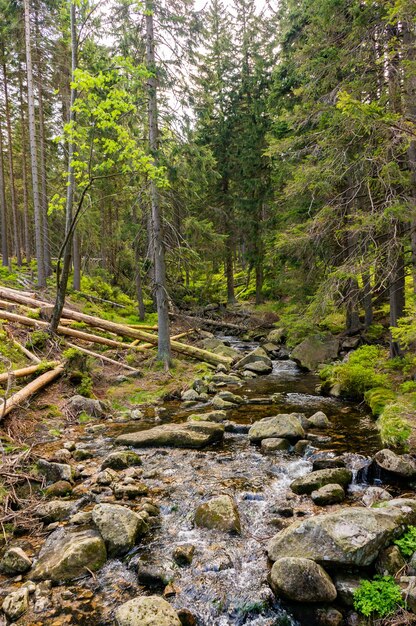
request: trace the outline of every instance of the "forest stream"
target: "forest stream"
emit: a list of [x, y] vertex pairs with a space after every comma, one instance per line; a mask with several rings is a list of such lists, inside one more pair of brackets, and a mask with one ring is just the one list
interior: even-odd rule
[[[189, 610], [202, 626], [226, 626], [248, 624], [255, 626], [295, 625], [310, 626], [316, 622], [304, 606], [282, 606], [275, 598], [267, 582], [269, 568], [265, 548], [269, 539], [287, 522], [324, 511], [307, 497], [296, 496], [288, 489], [291, 481], [310, 472], [313, 459], [341, 456], [355, 476], [344, 503], [330, 508], [335, 509], [358, 501], [365, 488], [366, 469], [370, 458], [381, 446], [374, 422], [363, 407], [318, 395], [319, 377], [301, 371], [292, 360], [273, 360], [273, 373], [224, 388], [243, 397], [246, 402], [227, 412], [227, 418], [233, 423], [232, 432], [226, 432], [224, 442], [201, 450], [143, 448], [137, 449], [143, 461], [141, 477], [160, 506], [160, 516], [148, 535], [122, 560], [110, 559], [99, 572], [72, 585], [58, 588], [61, 617], [68, 619], [41, 623], [99, 624], [103, 626], [113, 624], [114, 610], [120, 603], [144, 592], [136, 573], [139, 565], [147, 578], [147, 589], [155, 593], [162, 593], [165, 582], [172, 579], [165, 592], [174, 608]], [[325, 411], [332, 425], [325, 430], [311, 429], [307, 436], [309, 442], [302, 456], [292, 451], [265, 453], [248, 441], [247, 432], [250, 425], [261, 418], [279, 413], [300, 412], [308, 416], [319, 410]], [[112, 451], [115, 437], [121, 433], [147, 429], [161, 423], [185, 421], [190, 414], [210, 411], [209, 404], [201, 404], [185, 409], [179, 399], [148, 408], [142, 420], [104, 422], [85, 427], [81, 445], [101, 459]], [[196, 508], [204, 499], [225, 493], [235, 498], [241, 518], [242, 536], [194, 527], [193, 518]], [[176, 548], [185, 544], [195, 546], [195, 552], [191, 564], [185, 567], [178, 567], [171, 556]], [[243, 353], [258, 346], [229, 336], [218, 337]], [[108, 491], [92, 489], [95, 502], [106, 501]], [[84, 464], [88, 474], [88, 460]]]

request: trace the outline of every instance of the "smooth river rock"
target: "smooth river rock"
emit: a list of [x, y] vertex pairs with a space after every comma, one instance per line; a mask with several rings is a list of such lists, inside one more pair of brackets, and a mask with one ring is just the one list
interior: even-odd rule
[[299, 419], [295, 414], [280, 414], [278, 415], [264, 418], [253, 424], [249, 431], [248, 435], [251, 442], [260, 442], [264, 439], [274, 438], [296, 440], [304, 437], [305, 434]]
[[116, 438], [116, 443], [122, 445], [130, 445], [136, 447], [161, 446], [168, 446], [182, 448], [202, 448], [208, 445], [222, 441], [224, 434], [224, 426], [220, 424], [209, 422], [199, 421], [180, 424], [167, 424], [146, 430], [121, 435]]
[[115, 616], [115, 621], [118, 626], [181, 626], [181, 623], [176, 612], [167, 601], [158, 596], [142, 596], [133, 599], [120, 606], [116, 611]]
[[416, 499], [397, 499], [383, 503], [377, 508], [352, 507], [332, 513], [320, 515], [295, 522], [272, 538], [267, 549], [269, 557], [273, 562], [287, 556], [308, 558], [321, 563], [326, 563], [367, 567], [373, 562], [382, 548], [395, 536], [401, 533], [400, 527], [404, 524], [413, 524], [416, 520]]
[[352, 479], [352, 472], [345, 468], [335, 468], [333, 469], [326, 469], [314, 471], [307, 475], [299, 478], [292, 482], [290, 486], [293, 492], [299, 495], [306, 494], [310, 494], [315, 491], [326, 485], [333, 484], [344, 486], [348, 485]]
[[342, 486], [338, 484], [328, 484], [311, 493], [311, 497], [314, 503], [320, 506], [323, 506], [342, 502], [345, 498], [345, 494], [344, 490]]
[[106, 504], [97, 504], [92, 511], [92, 519], [104, 540], [107, 548], [108, 556], [111, 557], [123, 556], [135, 545], [138, 538], [146, 533], [148, 526], [144, 519], [136, 513], [128, 508], [120, 505]]
[[310, 559], [302, 558], [285, 557], [276, 561], [271, 569], [270, 580], [271, 586], [275, 594], [296, 602], [330, 602], [334, 601], [337, 595], [336, 589], [330, 577], [322, 567]]
[[126, 451], [117, 451], [109, 454], [104, 460], [101, 466], [101, 470], [107, 469], [118, 470], [122, 470], [132, 466], [138, 466], [142, 465], [142, 461], [140, 457], [134, 452], [128, 450]]
[[316, 370], [319, 364], [328, 362], [333, 360], [337, 357], [339, 348], [339, 340], [335, 337], [329, 334], [324, 337], [317, 335], [308, 337], [297, 346], [295, 347], [290, 356], [294, 361], [304, 369], [311, 370]]
[[387, 449], [383, 449], [376, 453], [374, 457], [374, 462], [379, 468], [400, 478], [409, 479], [416, 477], [416, 460], [409, 454], [398, 455], [391, 450]]
[[36, 580], [50, 580], [54, 582], [69, 581], [84, 575], [91, 571], [96, 571], [104, 565], [107, 557], [104, 541], [98, 532], [91, 530], [69, 532], [60, 528], [48, 537], [39, 555], [39, 559], [30, 573], [30, 578]]
[[202, 504], [196, 510], [194, 521], [197, 526], [206, 528], [219, 530], [227, 532], [240, 534], [241, 528], [239, 513], [235, 502], [229, 495], [222, 495]]

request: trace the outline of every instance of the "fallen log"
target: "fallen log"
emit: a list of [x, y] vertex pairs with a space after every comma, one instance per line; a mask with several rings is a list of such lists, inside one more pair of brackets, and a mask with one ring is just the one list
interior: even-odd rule
[[[155, 344], [146, 343], [139, 346], [140, 340], [134, 340], [130, 345], [134, 347], [138, 346], [137, 347], [136, 350], [142, 351], [155, 347]], [[170, 338], [172, 340], [177, 340], [186, 336], [187, 336], [192, 333], [195, 332], [195, 329], [191, 329], [191, 330], [175, 335]]]
[[111, 364], [116, 365], [133, 372], [138, 373], [140, 371], [124, 363], [116, 361], [104, 355], [94, 352], [71, 343], [66, 341], [67, 345], [86, 354], [95, 358]]
[[158, 326], [156, 325], [135, 324], [129, 324], [127, 325], [131, 328], [136, 328], [144, 330], [149, 330], [158, 331]]
[[31, 360], [37, 364], [41, 363], [41, 359], [40, 359], [24, 346], [14, 339], [13, 338], [13, 342], [16, 347]]
[[64, 366], [60, 364], [53, 369], [42, 374], [23, 388], [4, 401], [2, 407], [0, 402], [0, 421], [10, 413], [13, 409], [17, 408], [34, 394], [42, 389], [52, 382], [62, 374], [64, 370]]
[[[133, 328], [120, 324], [71, 310], [65, 307], [62, 312], [63, 316], [76, 321], [83, 322], [91, 326], [107, 330], [121, 336], [130, 337], [134, 339], [141, 339], [155, 345], [158, 343], [158, 337], [150, 333]], [[170, 342], [172, 350], [203, 361], [216, 365], [223, 364], [229, 367], [232, 363], [232, 359], [227, 357], [210, 352], [206, 350], [178, 342], [174, 340]], [[38, 304], [37, 300], [33, 300], [20, 296], [19, 292], [14, 292], [0, 288], [0, 296], [14, 301], [18, 301], [24, 304]]]
[[[0, 383], [7, 382], [9, 377], [16, 378], [21, 378], [29, 376], [39, 371], [39, 365], [26, 366], [28, 367], [13, 370], [0, 374]], [[57, 366], [58, 364], [57, 362], [53, 362], [49, 364], [52, 366]]]
[[247, 327], [233, 323], [221, 321], [214, 320], [212, 319], [194, 316], [190, 316], [182, 314], [171, 313], [170, 316], [173, 317], [179, 317], [187, 320], [193, 322], [197, 322], [199, 326], [210, 326], [216, 328], [227, 328], [234, 331], [243, 332], [247, 332]]
[[18, 307], [17, 304], [9, 302], [4, 300], [0, 300], [0, 308], [11, 311], [15, 311]]

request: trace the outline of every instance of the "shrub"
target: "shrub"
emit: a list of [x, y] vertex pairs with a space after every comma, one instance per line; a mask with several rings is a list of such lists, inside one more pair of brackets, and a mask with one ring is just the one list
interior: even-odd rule
[[28, 339], [25, 346], [29, 349], [37, 349], [42, 350], [46, 347], [49, 336], [47, 332], [41, 331], [33, 331]]
[[365, 400], [371, 409], [373, 415], [378, 417], [383, 411], [387, 404], [391, 403], [396, 398], [396, 394], [392, 390], [381, 387], [379, 387], [372, 389], [368, 390], [365, 394]]
[[374, 615], [381, 617], [385, 617], [395, 612], [399, 606], [403, 606], [404, 602], [401, 596], [401, 590], [394, 580], [393, 576], [382, 576], [376, 575], [372, 581], [366, 580], [362, 580], [359, 587], [354, 594], [354, 608], [367, 617]]
[[406, 381], [400, 385], [400, 389], [401, 393], [406, 394], [416, 392], [416, 381]]
[[407, 532], [403, 534], [401, 538], [396, 540], [394, 542], [399, 548], [404, 557], [411, 557], [416, 550], [416, 526], [408, 526]]
[[382, 412], [377, 422], [377, 426], [380, 432], [381, 439], [385, 445], [396, 447], [405, 447], [411, 432], [411, 428], [409, 423], [405, 417], [409, 415], [414, 415], [414, 411], [405, 402], [396, 402], [387, 405]]

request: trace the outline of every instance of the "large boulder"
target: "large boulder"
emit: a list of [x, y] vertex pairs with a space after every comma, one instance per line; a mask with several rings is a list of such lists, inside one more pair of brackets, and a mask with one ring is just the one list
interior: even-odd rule
[[293, 492], [299, 495], [306, 494], [310, 494], [315, 491], [326, 485], [335, 484], [345, 486], [351, 482], [352, 478], [352, 472], [345, 468], [336, 468], [332, 469], [328, 469], [318, 470], [307, 475], [294, 480], [290, 486]]
[[96, 418], [103, 418], [107, 417], [112, 413], [109, 407], [104, 401], [89, 398], [79, 395], [75, 395], [67, 401], [66, 408], [67, 412], [77, 418], [81, 413], [85, 413], [90, 416]]
[[399, 455], [388, 449], [383, 449], [376, 453], [374, 457], [374, 463], [382, 472], [393, 475], [398, 478], [407, 479], [411, 479], [416, 477], [416, 461], [411, 455], [407, 454]]
[[50, 462], [44, 459], [39, 459], [37, 466], [39, 473], [43, 475], [48, 483], [54, 483], [60, 481], [72, 482], [72, 469], [70, 465], [61, 463]]
[[128, 552], [136, 543], [137, 539], [148, 530], [148, 526], [143, 517], [126, 507], [120, 505], [110, 504], [97, 504], [92, 511], [92, 519], [104, 540], [107, 548], [108, 556], [113, 557], [122, 556]]
[[213, 352], [222, 356], [231, 357], [232, 359], [236, 358], [241, 354], [238, 351], [224, 344], [221, 340], [214, 338], [207, 338], [202, 340], [201, 344], [202, 348], [208, 351]]
[[206, 528], [219, 530], [227, 532], [240, 534], [241, 528], [239, 513], [236, 505], [233, 499], [227, 495], [222, 495], [202, 504], [196, 510], [194, 521], [197, 526]]
[[335, 512], [297, 521], [273, 537], [268, 546], [268, 554], [272, 562], [287, 556], [308, 558], [320, 563], [327, 563], [351, 566], [368, 566], [373, 562], [382, 548], [395, 536], [400, 533], [404, 524], [413, 524], [416, 520], [416, 499], [396, 499], [382, 504], [373, 509], [353, 507]]
[[90, 571], [96, 571], [104, 565], [107, 557], [104, 541], [97, 531], [91, 530], [68, 532], [61, 528], [50, 534], [39, 555], [39, 559], [30, 573], [30, 578], [34, 580], [50, 580], [54, 582], [70, 581], [86, 574]]
[[278, 415], [264, 418], [256, 422], [250, 429], [248, 434], [251, 442], [260, 442], [264, 439], [275, 438], [286, 438], [290, 440], [296, 440], [304, 437], [305, 434], [299, 419], [295, 414], [280, 414]]
[[259, 362], [250, 363], [244, 366], [244, 370], [250, 372], [254, 373], [258, 375], [266, 375], [271, 373], [273, 368], [271, 363], [269, 364], [262, 361], [257, 361]]
[[330, 426], [330, 422], [328, 418], [323, 411], [319, 411], [314, 414], [308, 419], [308, 423], [310, 427], [323, 428], [327, 428]]
[[271, 586], [275, 594], [297, 602], [332, 602], [337, 597], [337, 592], [331, 579], [322, 567], [310, 559], [302, 558], [285, 557], [277, 560], [273, 565], [270, 576], [270, 580]]
[[331, 335], [329, 334], [323, 337], [317, 335], [311, 336], [307, 338], [295, 347], [291, 354], [291, 358], [301, 367], [304, 369], [313, 371], [316, 370], [319, 364], [329, 362], [333, 360], [337, 357], [339, 348], [339, 340]]
[[199, 421], [179, 424], [166, 424], [147, 430], [120, 435], [116, 439], [116, 443], [122, 445], [130, 445], [136, 447], [163, 446], [168, 446], [182, 448], [202, 448], [208, 445], [222, 441], [224, 434], [224, 426], [220, 424], [209, 422]]
[[314, 503], [320, 506], [324, 506], [328, 505], [342, 502], [345, 498], [345, 494], [344, 490], [342, 486], [338, 484], [328, 484], [311, 493], [311, 497]]
[[249, 365], [254, 363], [261, 362], [267, 365], [271, 370], [272, 364], [271, 360], [264, 349], [259, 347], [254, 350], [246, 355], [238, 361], [235, 365], [235, 369], [242, 369]]
[[119, 626], [181, 626], [181, 622], [176, 612], [167, 601], [158, 596], [142, 596], [133, 599], [123, 604], [116, 610], [115, 617], [115, 623]]

